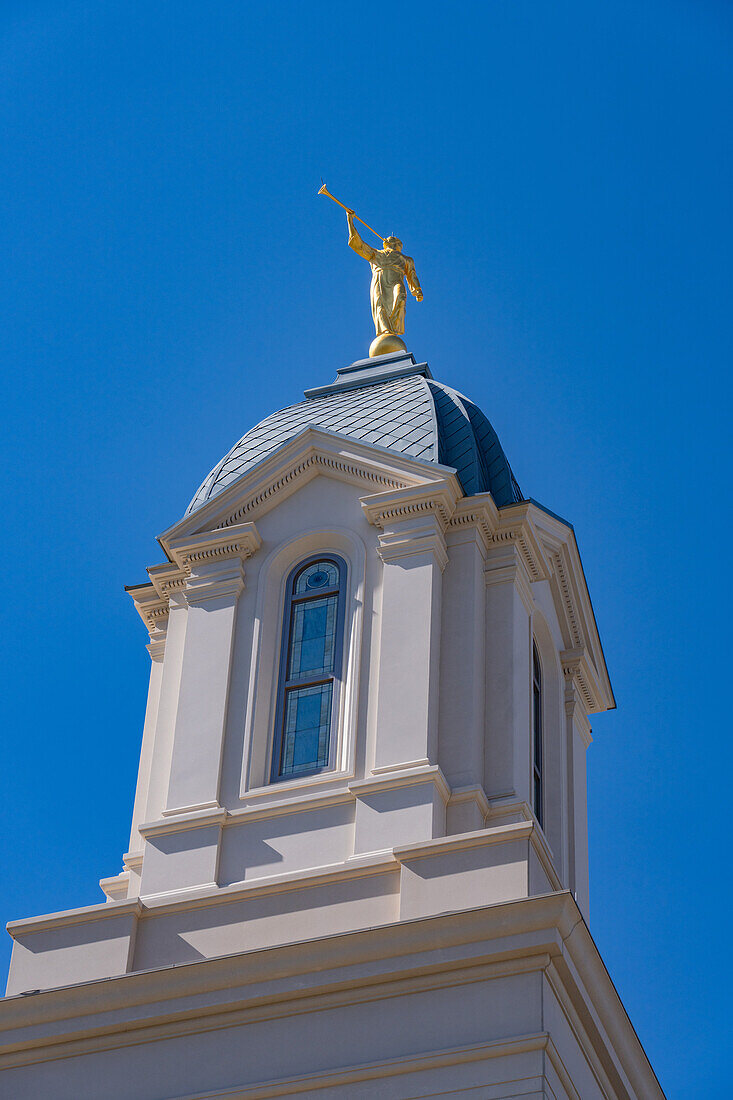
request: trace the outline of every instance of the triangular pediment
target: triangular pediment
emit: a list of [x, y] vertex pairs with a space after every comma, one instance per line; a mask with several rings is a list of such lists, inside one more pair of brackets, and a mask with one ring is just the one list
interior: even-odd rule
[[463, 495], [454, 470], [436, 463], [393, 452], [382, 446], [370, 444], [318, 427], [308, 426], [256, 465], [233, 480], [211, 500], [164, 531], [158, 539], [169, 560], [148, 569], [149, 582], [127, 588], [153, 639], [165, 632], [170, 598], [184, 588], [197, 562], [234, 556], [249, 557], [262, 544], [255, 522], [317, 477], [325, 477], [350, 484], [371, 497], [403, 490], [416, 490], [433, 485], [448, 486], [454, 500]]
[[198, 534], [253, 522], [315, 477], [324, 476], [354, 485], [373, 494], [426, 485], [455, 475], [453, 470], [435, 463], [396, 453], [382, 446], [371, 445], [334, 432], [310, 426], [304, 429], [255, 466], [236, 478], [214, 498], [169, 528], [159, 536], [160, 543], [169, 555], [172, 542]]

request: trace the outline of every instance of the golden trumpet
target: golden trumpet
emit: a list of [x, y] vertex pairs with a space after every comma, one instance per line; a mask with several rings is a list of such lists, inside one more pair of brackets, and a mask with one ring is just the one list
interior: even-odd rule
[[[330, 198], [349, 213], [350, 209], [328, 191], [326, 185], [323, 183], [318, 192], [319, 195], [324, 194]], [[359, 221], [363, 225], [371, 232], [375, 234], [383, 243], [386, 239], [359, 217], [354, 214], [355, 220]]]

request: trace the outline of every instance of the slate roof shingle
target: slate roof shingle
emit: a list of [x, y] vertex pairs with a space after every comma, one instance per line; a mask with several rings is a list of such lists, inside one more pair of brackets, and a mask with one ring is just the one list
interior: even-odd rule
[[204, 480], [187, 509], [187, 514], [191, 514], [308, 425], [318, 426], [364, 442], [380, 445], [401, 454], [454, 467], [466, 495], [490, 491], [499, 507], [522, 498], [495, 432], [487, 419], [476, 406], [454, 390], [420, 373], [412, 373], [407, 376], [375, 381], [360, 387], [313, 397], [272, 414], [246, 433]]

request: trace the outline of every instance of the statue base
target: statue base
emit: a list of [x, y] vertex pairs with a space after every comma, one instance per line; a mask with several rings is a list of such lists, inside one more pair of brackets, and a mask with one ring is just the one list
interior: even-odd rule
[[372, 342], [369, 349], [369, 357], [373, 357], [388, 353], [403, 351], [407, 351], [407, 347], [403, 340], [397, 335], [392, 333], [382, 333], [375, 338]]

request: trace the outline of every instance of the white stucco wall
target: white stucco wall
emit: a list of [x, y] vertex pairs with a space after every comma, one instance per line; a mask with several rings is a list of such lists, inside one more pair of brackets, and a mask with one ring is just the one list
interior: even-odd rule
[[[89, 1097], [103, 1080], [105, 1097], [177, 1097], [311, 1095], [387, 1096], [452, 1095], [522, 1096], [661, 1096], [580, 918], [589, 911], [584, 756], [591, 737], [585, 713], [613, 703], [572, 531], [528, 502], [498, 512], [488, 494], [465, 499], [452, 471], [308, 428], [238, 484], [160, 538], [171, 559], [132, 593], [151, 633], [151, 679], [130, 841], [122, 874], [102, 881], [108, 903], [10, 925], [15, 941], [8, 993], [48, 990], [0, 1009], [0, 1070], [12, 1096]], [[269, 782], [286, 580], [298, 562], [319, 553], [337, 553], [347, 564], [342, 679], [336, 694], [333, 767], [314, 776]], [[543, 673], [545, 828], [540, 828], [532, 807], [532, 643], [538, 645]], [[267, 970], [266, 988], [241, 990], [236, 977], [218, 978], [223, 960], [235, 971], [246, 955], [251, 961], [245, 985]], [[173, 1005], [188, 968], [202, 967], [198, 990]], [[75, 994], [76, 984], [105, 980], [91, 1009]], [[460, 930], [473, 920], [482, 931], [468, 941]], [[26, 1014], [28, 1031], [18, 1045], [17, 1019]], [[365, 936], [376, 936], [366, 956], [355, 950]], [[584, 967], [603, 991], [602, 1000], [582, 976]], [[406, 943], [424, 925], [420, 946]]]

